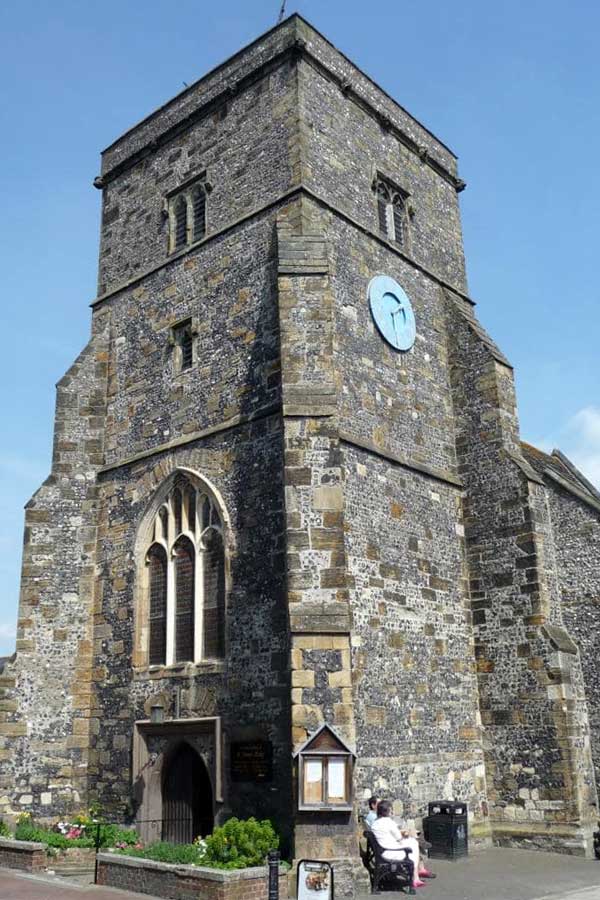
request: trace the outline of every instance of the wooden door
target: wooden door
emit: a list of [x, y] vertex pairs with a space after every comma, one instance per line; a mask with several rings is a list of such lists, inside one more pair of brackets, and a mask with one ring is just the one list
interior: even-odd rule
[[182, 743], [168, 760], [163, 782], [163, 794], [162, 840], [172, 843], [190, 843], [199, 835], [204, 836], [212, 831], [213, 825], [212, 790], [206, 766], [200, 757], [188, 743]]

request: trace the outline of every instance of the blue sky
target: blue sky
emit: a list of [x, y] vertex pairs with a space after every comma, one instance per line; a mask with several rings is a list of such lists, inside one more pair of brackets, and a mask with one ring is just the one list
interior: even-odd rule
[[[596, 269], [600, 231], [600, 183], [597, 166], [600, 120], [599, 4], [577, 0], [506, 0], [501, 5], [472, 0], [401, 0], [326, 0], [302, 0], [286, 8], [301, 13], [459, 155], [460, 173], [469, 184], [461, 199], [470, 289], [482, 321], [516, 367], [523, 437], [548, 449], [559, 445], [600, 486], [599, 282]], [[0, 225], [3, 282], [0, 322], [6, 343], [0, 359], [3, 423], [0, 451], [0, 653], [13, 651], [24, 503], [49, 471], [55, 384], [88, 339], [91, 301], [95, 294], [100, 194], [90, 186], [99, 169], [99, 152], [128, 127], [276, 22], [280, 0], [231, 0], [225, 5], [188, 0], [103, 0], [102, 4], [73, 0], [4, 0], [0, 7], [0, 192], [3, 210]]]

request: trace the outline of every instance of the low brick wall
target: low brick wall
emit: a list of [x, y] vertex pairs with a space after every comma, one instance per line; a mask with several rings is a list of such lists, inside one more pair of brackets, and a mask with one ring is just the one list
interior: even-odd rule
[[[137, 858], [101, 852], [98, 856], [98, 884], [176, 900], [268, 900], [268, 868], [264, 867], [227, 871], [184, 865], [173, 865]], [[287, 872], [279, 876], [279, 895], [282, 900], [288, 898]]]
[[84, 848], [74, 847], [72, 848], [60, 849], [56, 854], [48, 855], [46, 863], [48, 867], [53, 869], [58, 874], [64, 874], [93, 870], [95, 866], [95, 861], [96, 853], [94, 848]]
[[25, 841], [21, 841], [5, 838], [0, 838], [0, 867], [4, 867], [31, 872], [43, 870], [46, 866], [46, 848], [44, 844]]

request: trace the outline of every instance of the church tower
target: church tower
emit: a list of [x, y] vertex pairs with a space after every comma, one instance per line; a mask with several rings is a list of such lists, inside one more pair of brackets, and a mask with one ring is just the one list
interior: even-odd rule
[[[512, 366], [479, 324], [466, 284], [458, 196], [463, 187], [453, 153], [299, 16], [294, 14], [140, 122], [104, 151], [96, 187], [103, 191], [100, 263], [90, 342], [58, 386], [52, 473], [28, 504], [17, 653], [2, 675], [0, 812], [9, 817], [25, 809], [48, 821], [97, 800], [108, 819], [136, 821], [144, 839], [189, 840], [232, 815], [273, 818], [291, 858], [332, 858], [341, 883], [361, 884], [358, 816], [372, 792], [395, 800], [395, 812], [411, 819], [426, 814], [428, 801], [450, 797], [468, 802], [471, 847], [497, 843], [589, 854], [597, 807], [590, 722], [598, 722], [593, 641], [578, 647], [565, 627], [564, 501], [574, 502], [586, 528], [584, 555], [600, 544], [600, 497], [573, 467], [520, 444]], [[567, 609], [571, 631], [584, 633], [581, 600], [600, 597], [598, 562]]]

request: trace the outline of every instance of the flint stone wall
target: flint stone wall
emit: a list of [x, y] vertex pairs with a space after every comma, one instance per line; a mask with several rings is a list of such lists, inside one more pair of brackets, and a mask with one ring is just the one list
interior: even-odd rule
[[592, 754], [594, 762], [596, 783], [600, 783], [600, 544], [600, 511], [582, 501], [547, 478], [547, 486], [550, 510], [555, 536], [559, 582], [565, 626], [579, 649], [587, 700]]

